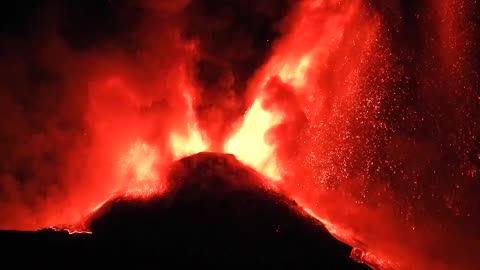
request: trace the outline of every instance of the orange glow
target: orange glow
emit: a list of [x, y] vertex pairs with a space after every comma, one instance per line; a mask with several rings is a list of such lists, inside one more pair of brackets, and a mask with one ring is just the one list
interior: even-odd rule
[[207, 145], [204, 141], [196, 124], [187, 123], [187, 129], [185, 133], [181, 134], [174, 132], [170, 134], [171, 145], [172, 149], [172, 153], [175, 159], [177, 159], [204, 151], [208, 149]]
[[257, 99], [247, 112], [240, 127], [235, 133], [225, 144], [224, 151], [235, 155], [239, 160], [274, 180], [281, 180], [281, 175], [278, 166], [277, 166], [274, 153], [275, 147], [272, 143], [266, 141], [266, 133], [274, 126], [280, 123], [282, 119], [282, 115], [273, 113], [262, 108], [260, 99]]
[[170, 134], [170, 140], [172, 153], [174, 158], [177, 159], [204, 151], [208, 150], [208, 145], [204, 139], [199, 128], [197, 123], [195, 119], [195, 115], [192, 106], [192, 98], [190, 94], [184, 93], [184, 97], [186, 102], [187, 108], [186, 116], [187, 122], [185, 123], [186, 127], [182, 130], [178, 132], [173, 130]]
[[306, 79], [307, 72], [310, 67], [311, 61], [311, 55], [304, 55], [298, 62], [294, 61], [299, 59], [293, 59], [284, 64], [281, 69], [278, 75], [285, 82], [290, 84], [296, 88], [300, 88], [305, 86], [307, 82], [306, 83]]
[[131, 147], [128, 155], [120, 160], [120, 164], [123, 174], [127, 179], [127, 185], [124, 187], [126, 194], [134, 196], [141, 196], [146, 197], [163, 189], [164, 188], [161, 183], [161, 178], [158, 171], [159, 161], [158, 151], [153, 147], [144, 142], [140, 142], [136, 141]]

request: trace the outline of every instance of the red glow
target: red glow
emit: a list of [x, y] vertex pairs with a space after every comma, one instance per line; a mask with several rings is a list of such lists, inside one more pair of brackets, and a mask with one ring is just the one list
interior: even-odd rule
[[274, 155], [275, 147], [272, 143], [267, 142], [266, 137], [266, 133], [274, 126], [280, 123], [282, 118], [281, 114], [271, 112], [262, 108], [261, 102], [261, 98], [255, 100], [253, 104], [245, 115], [240, 127], [225, 144], [224, 148], [224, 152], [233, 154], [241, 161], [274, 180], [281, 180], [281, 175]]
[[[33, 204], [42, 206], [32, 210], [22, 204], [22, 190], [6, 179], [5, 186], [12, 187], [12, 204], [21, 206], [1, 210], [10, 220], [0, 221], [0, 227], [7, 229], [37, 229], [66, 223], [71, 232], [84, 232], [80, 225], [85, 218], [114, 196], [150, 197], [168, 190], [164, 180], [167, 167], [175, 160], [203, 151], [231, 152], [239, 160], [262, 174], [279, 190], [295, 200], [308, 214], [323, 223], [335, 237], [363, 251], [361, 258], [371, 264], [386, 269], [462, 269], [431, 257], [423, 246], [436, 248], [436, 239], [419, 241], [420, 229], [410, 222], [411, 213], [392, 198], [395, 190], [389, 179], [413, 170], [415, 189], [421, 182], [415, 166], [407, 166], [412, 158], [437, 148], [437, 144], [414, 144], [416, 153], [402, 160], [402, 144], [410, 143], [405, 134], [395, 135], [385, 116], [385, 101], [399, 82], [409, 81], [409, 77], [393, 66], [393, 53], [380, 15], [363, 0], [303, 0], [296, 3], [282, 26], [283, 35], [273, 44], [273, 50], [265, 63], [257, 69], [247, 85], [246, 109], [237, 121], [222, 123], [229, 128], [218, 139], [209, 128], [219, 126], [217, 114], [211, 119], [198, 119], [196, 104], [201, 90], [192, 77], [191, 65], [202, 53], [195, 43], [183, 41], [176, 21], [145, 36], [144, 47], [155, 48], [134, 61], [115, 51], [108, 55], [95, 55], [78, 59], [66, 52], [84, 71], [71, 87], [79, 87], [86, 93], [85, 131], [81, 146], [72, 145], [62, 173], [67, 187], [53, 188], [51, 197], [34, 200]], [[463, 76], [468, 66], [456, 60], [466, 58], [461, 48], [470, 37], [459, 29], [461, 25], [454, 5], [430, 2], [441, 43], [435, 46], [443, 67], [455, 66], [455, 74]], [[177, 12], [175, 5], [151, 4], [163, 12]], [[427, 235], [444, 224], [430, 223], [421, 231]], [[434, 158], [425, 157], [421, 162], [432, 172]], [[395, 109], [404, 105], [392, 98]], [[235, 106], [226, 102], [218, 108], [229, 108]], [[382, 174], [381, 166], [388, 167], [388, 173]], [[189, 1], [179, 1], [179, 10]], [[475, 137], [472, 131], [466, 140]], [[457, 118], [467, 117], [460, 113]]]
[[144, 142], [135, 142], [132, 146], [128, 154], [125, 158], [121, 158], [120, 163], [122, 172], [129, 181], [125, 188], [127, 194], [135, 196], [148, 196], [161, 190], [165, 187], [161, 183], [161, 178], [156, 167], [160, 157], [156, 149]]
[[190, 96], [186, 95], [185, 98], [187, 102], [186, 123], [186, 129], [179, 132], [173, 131], [170, 134], [170, 138], [171, 150], [175, 159], [178, 159], [190, 155], [204, 151], [208, 150], [208, 145], [203, 138], [203, 137], [196, 121], [192, 107], [192, 102]]

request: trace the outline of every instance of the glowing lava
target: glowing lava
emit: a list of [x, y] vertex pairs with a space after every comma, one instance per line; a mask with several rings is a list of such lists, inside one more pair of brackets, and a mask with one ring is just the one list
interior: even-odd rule
[[271, 128], [280, 123], [282, 119], [282, 115], [273, 113], [262, 108], [261, 103], [261, 99], [256, 99], [253, 104], [246, 114], [240, 127], [236, 132], [225, 144], [224, 152], [233, 154], [241, 161], [274, 180], [281, 180], [281, 175], [275, 159], [275, 145], [267, 140], [266, 135]]
[[124, 188], [127, 195], [147, 197], [164, 189], [159, 172], [159, 164], [160, 158], [156, 149], [144, 142], [135, 142], [131, 147], [128, 155], [120, 160], [121, 169], [125, 178], [127, 178], [127, 183]]
[[192, 107], [192, 99], [190, 95], [184, 94], [185, 99], [187, 103], [187, 107], [186, 118], [187, 120], [185, 129], [178, 132], [174, 131], [170, 133], [171, 150], [174, 158], [177, 159], [204, 151], [208, 150], [208, 145], [201, 133], [201, 132], [196, 121], [195, 114]]

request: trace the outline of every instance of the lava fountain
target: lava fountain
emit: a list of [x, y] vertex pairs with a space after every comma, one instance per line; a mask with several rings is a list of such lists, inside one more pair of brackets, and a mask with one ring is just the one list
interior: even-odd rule
[[[427, 0], [414, 4], [403, 1], [327, 0], [278, 1], [277, 6], [271, 1], [263, 0], [256, 4], [232, 1], [224, 5], [203, 1], [174, 1], [170, 4], [142, 1], [133, 7], [145, 10], [141, 20], [133, 19], [135, 31], [127, 40], [121, 39], [126, 48], [110, 44], [79, 53], [55, 32], [42, 48], [34, 49], [45, 69], [64, 78], [59, 87], [67, 90], [59, 109], [40, 128], [36, 128], [35, 107], [50, 107], [50, 103], [32, 106], [32, 121], [29, 113], [22, 114], [21, 98], [4, 91], [1, 103], [5, 114], [18, 121], [3, 136], [25, 141], [10, 145], [11, 158], [4, 162], [5, 173], [0, 176], [0, 209], [2, 229], [31, 230], [54, 226], [82, 232], [85, 219], [112, 198], [119, 196], [148, 199], [170, 190], [164, 178], [168, 168], [176, 160], [205, 151], [228, 153], [259, 173], [280, 192], [293, 199], [308, 213], [326, 226], [334, 236], [354, 247], [354, 257], [382, 269], [471, 269], [476, 266], [476, 255], [469, 251], [480, 243], [476, 227], [480, 202], [471, 192], [479, 188], [479, 116], [477, 42], [476, 1], [447, 1], [441, 4]], [[11, 70], [3, 68], [1, 90], [20, 84], [28, 64], [21, 62]], [[245, 26], [247, 33], [261, 29], [260, 45], [231, 28]], [[251, 18], [260, 18], [258, 24], [251, 27], [235, 9], [251, 12]], [[63, 115], [83, 124], [69, 129]], [[275, 35], [264, 37], [268, 23], [274, 25]], [[30, 161], [30, 168], [13, 169], [24, 160]], [[227, 32], [225, 40], [215, 40], [215, 34]], [[49, 157], [52, 152], [59, 151], [62, 158]], [[5, 61], [15, 63], [19, 60], [13, 56]], [[458, 243], [459, 248], [451, 248], [451, 242]]]

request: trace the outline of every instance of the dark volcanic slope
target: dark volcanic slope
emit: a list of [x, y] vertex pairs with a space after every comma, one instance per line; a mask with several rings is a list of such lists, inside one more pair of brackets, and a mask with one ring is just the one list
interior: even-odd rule
[[349, 258], [351, 248], [337, 240], [311, 218], [299, 211], [295, 204], [267, 187], [258, 175], [238, 162], [233, 156], [208, 153], [201, 153], [175, 162], [169, 177], [170, 188], [168, 194], [148, 200], [130, 200], [118, 198], [106, 204], [90, 220], [91, 235], [71, 235], [49, 231], [30, 233], [0, 232], [0, 242], [11, 247], [3, 256], [3, 261], [8, 260], [17, 253], [33, 258], [39, 259], [37, 265], [44, 266], [70, 261], [94, 263], [94, 261], [107, 262], [111, 265], [135, 264], [136, 268], [149, 265], [161, 267], [166, 265], [183, 266], [221, 266], [226, 267], [251, 266], [256, 268], [319, 269], [369, 269], [363, 265], [359, 265]]

